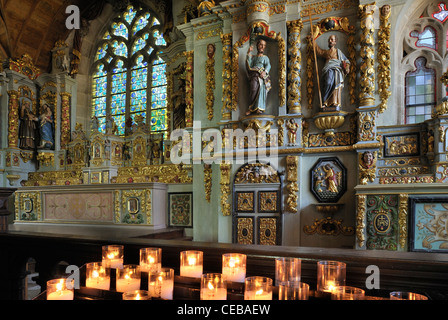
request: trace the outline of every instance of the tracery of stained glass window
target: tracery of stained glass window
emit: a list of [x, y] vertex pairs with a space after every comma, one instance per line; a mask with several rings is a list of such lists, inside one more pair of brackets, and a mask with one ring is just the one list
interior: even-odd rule
[[417, 31], [412, 31], [409, 35], [418, 39], [415, 44], [418, 47], [425, 47], [436, 50], [437, 48], [437, 39], [435, 30], [432, 27], [428, 26], [420, 33]]
[[406, 120], [406, 124], [419, 123], [431, 118], [432, 111], [435, 104], [435, 70], [426, 67], [426, 60], [424, 57], [420, 57], [415, 60], [416, 70], [406, 73], [406, 95], [405, 100]]
[[432, 14], [433, 17], [443, 23], [444, 22], [448, 19], [448, 12], [447, 5], [444, 3], [442, 2], [438, 4], [439, 10], [439, 11]]
[[158, 56], [166, 46], [161, 30], [161, 24], [152, 12], [133, 6], [129, 6], [124, 13], [116, 18], [102, 38], [98, 45], [93, 67], [92, 108], [92, 116], [96, 116], [100, 123], [100, 131], [104, 133], [106, 129], [106, 115], [111, 115], [116, 123], [119, 135], [125, 135], [126, 120], [141, 115], [152, 133], [166, 133], [168, 120], [167, 115], [167, 96], [166, 63]]

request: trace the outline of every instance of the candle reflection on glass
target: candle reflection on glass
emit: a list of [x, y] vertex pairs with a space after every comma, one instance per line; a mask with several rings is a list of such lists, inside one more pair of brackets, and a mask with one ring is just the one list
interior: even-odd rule
[[244, 282], [246, 275], [246, 255], [237, 253], [222, 254], [222, 273], [226, 281], [237, 282]]
[[103, 265], [107, 268], [113, 268], [118, 269], [123, 267], [124, 250], [124, 246], [122, 245], [107, 245], [102, 247], [102, 259]]
[[427, 299], [429, 298], [424, 295], [411, 292], [395, 291], [394, 292], [390, 292], [390, 300], [429, 300]]
[[345, 286], [346, 278], [346, 264], [342, 262], [336, 261], [319, 261], [317, 264], [317, 290], [323, 292], [332, 292], [335, 287], [341, 286]]
[[70, 280], [63, 278], [59, 279], [55, 279], [47, 281], [46, 296], [48, 300], [74, 300], [74, 280], [72, 279]]
[[201, 281], [200, 300], [227, 300], [227, 289], [226, 282], [222, 274], [216, 273], [210, 273], [201, 275]]
[[362, 289], [350, 286], [337, 286], [332, 289], [331, 294], [331, 299], [334, 300], [364, 300], [365, 298], [365, 291]]
[[200, 278], [203, 272], [203, 251], [182, 251], [180, 254], [180, 276], [189, 277]]
[[252, 277], [248, 277], [245, 279], [245, 283], [244, 300], [272, 300], [272, 279], [265, 277], [257, 276]]
[[162, 249], [160, 248], [143, 248], [141, 249], [140, 250], [140, 263], [141, 271], [146, 272], [156, 272], [160, 271], [161, 267], [161, 259]]
[[101, 262], [86, 263], [86, 287], [99, 289], [104, 290], [110, 290], [110, 268], [105, 268]]
[[140, 265], [124, 265], [122, 269], [117, 269], [116, 282], [116, 292], [124, 292], [136, 290], [140, 289], [141, 280]]
[[144, 290], [135, 290], [131, 291], [128, 291], [124, 293], [123, 292], [122, 299], [125, 300], [150, 300], [151, 298], [148, 291]]

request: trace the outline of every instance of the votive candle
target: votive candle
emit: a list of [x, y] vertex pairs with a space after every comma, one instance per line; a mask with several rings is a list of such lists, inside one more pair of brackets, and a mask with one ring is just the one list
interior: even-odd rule
[[74, 279], [70, 280], [63, 278], [59, 279], [55, 279], [47, 281], [47, 285], [46, 294], [47, 300], [74, 300]]
[[99, 289], [104, 290], [110, 290], [110, 269], [103, 266], [103, 263], [99, 262], [92, 262], [86, 264], [86, 287]]
[[251, 277], [247, 277], [245, 280], [245, 285], [244, 300], [272, 300], [272, 285], [273, 281], [269, 278], [260, 276], [255, 276]]
[[334, 300], [364, 300], [365, 298], [365, 291], [362, 289], [350, 286], [337, 286], [332, 290], [331, 295], [331, 299]]
[[107, 268], [113, 268], [118, 269], [123, 267], [124, 250], [124, 246], [122, 245], [105, 245], [107, 246], [102, 246], [102, 259], [103, 265]]
[[124, 300], [150, 300], [151, 298], [151, 297], [148, 291], [144, 290], [135, 290], [131, 291], [128, 291], [123, 293], [122, 298]]
[[301, 278], [301, 259], [298, 258], [286, 257], [275, 258], [275, 273], [276, 287], [282, 282], [291, 281], [300, 282]]
[[392, 291], [394, 292], [390, 292], [390, 300], [429, 300], [427, 299], [429, 298], [424, 295], [411, 292], [401, 291]]
[[225, 280], [227, 281], [244, 283], [246, 276], [246, 255], [237, 253], [228, 253], [222, 255], [222, 273]]
[[122, 269], [117, 269], [116, 282], [116, 292], [124, 292], [136, 290], [140, 290], [141, 280], [141, 274], [139, 265], [124, 265]]
[[140, 250], [140, 263], [141, 271], [146, 272], [156, 272], [160, 271], [161, 267], [161, 259], [162, 249], [160, 248], [143, 248], [141, 249]]
[[200, 300], [227, 300], [227, 287], [226, 282], [222, 274], [216, 273], [210, 273], [201, 275], [201, 279]]
[[342, 262], [336, 261], [319, 261], [317, 264], [317, 290], [323, 292], [332, 292], [335, 287], [341, 286], [345, 286], [346, 278], [346, 264]]
[[148, 281], [148, 291], [152, 297], [156, 297], [167, 300], [173, 300], [174, 280], [174, 269], [168, 268], [161, 268], [161, 270], [157, 272], [149, 274]]
[[203, 251], [182, 251], [180, 254], [180, 276], [189, 277], [200, 278], [203, 272]]

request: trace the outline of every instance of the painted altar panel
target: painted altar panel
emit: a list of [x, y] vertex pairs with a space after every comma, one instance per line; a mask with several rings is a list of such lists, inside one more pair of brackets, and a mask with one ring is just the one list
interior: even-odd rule
[[102, 222], [113, 222], [114, 217], [113, 213], [114, 204], [112, 192], [104, 192], [100, 193], [94, 192], [96, 193], [48, 193], [44, 195], [44, 220], [77, 221]]

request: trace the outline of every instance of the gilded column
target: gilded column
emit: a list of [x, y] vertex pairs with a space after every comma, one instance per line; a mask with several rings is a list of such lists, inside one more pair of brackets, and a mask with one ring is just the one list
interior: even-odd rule
[[223, 46], [223, 65], [222, 74], [223, 82], [222, 87], [223, 93], [222, 100], [223, 104], [222, 111], [222, 120], [231, 120], [232, 100], [232, 39], [232, 33], [231, 33], [221, 35], [221, 39]]
[[364, 247], [366, 239], [365, 238], [365, 232], [366, 224], [365, 226], [366, 214], [366, 200], [367, 196], [365, 195], [358, 195], [356, 196], [357, 200], [357, 204], [356, 223], [356, 237], [358, 245], [359, 248]]
[[220, 166], [221, 178], [220, 176], [221, 194], [221, 208], [223, 216], [227, 216], [231, 215], [231, 206], [228, 202], [229, 197], [230, 193], [230, 176], [231, 164], [223, 163]]
[[301, 113], [301, 79], [300, 75], [301, 71], [301, 44], [300, 37], [303, 26], [302, 19], [291, 21], [292, 22], [287, 22], [288, 32], [288, 53], [289, 57], [288, 68], [288, 79], [289, 83], [288, 90], [288, 99], [287, 101], [288, 113], [293, 114]]
[[18, 148], [19, 144], [18, 140], [19, 136], [19, 109], [18, 92], [14, 90], [7, 91], [9, 96], [8, 111], [8, 148]]
[[360, 93], [359, 98], [360, 102], [360, 106], [372, 106], [375, 102], [374, 94], [375, 90], [375, 80], [374, 57], [375, 52], [374, 45], [374, 16], [375, 4], [362, 5], [359, 5], [359, 16], [361, 23], [361, 45], [360, 54], [362, 61], [360, 69]]
[[388, 23], [391, 11], [390, 5], [385, 5], [381, 7], [380, 18], [380, 28], [378, 32], [378, 88], [380, 99], [379, 112], [381, 113], [385, 111], [387, 107], [387, 101], [391, 93], [388, 89], [389, 89], [391, 83], [390, 66], [391, 62], [390, 53], [390, 47], [389, 43], [390, 39], [390, 34], [391, 26], [389, 22]]
[[408, 229], [407, 225], [408, 217], [408, 194], [400, 194], [399, 197], [399, 210], [398, 214], [399, 236], [399, 242], [402, 249], [404, 249], [406, 246], [408, 235]]
[[204, 163], [204, 182], [205, 194], [205, 198], [209, 203], [211, 199], [212, 179], [212, 168], [211, 164], [208, 164]]
[[286, 202], [286, 208], [288, 212], [296, 213], [298, 205], [297, 201], [298, 197], [297, 192], [299, 191], [297, 182], [298, 156], [286, 156], [286, 164], [287, 176], [286, 174], [287, 185], [286, 187], [288, 191]]
[[190, 51], [186, 53], [187, 62], [186, 67], [186, 104], [185, 117], [186, 127], [193, 127], [193, 108], [194, 104], [193, 95], [193, 82], [194, 60], [194, 51]]
[[70, 141], [70, 102], [71, 94], [66, 92], [61, 92], [63, 93], [60, 93], [62, 101], [61, 106], [61, 135], [60, 139], [61, 143], [61, 149], [63, 149], [67, 148], [68, 144]]
[[[213, 44], [207, 44], [207, 50], [206, 73], [206, 105], [208, 113], [208, 119], [211, 120], [213, 119], [214, 95], [215, 85], [215, 61], [214, 57], [215, 47]], [[209, 46], [213, 46], [213, 52], [208, 51]]]

